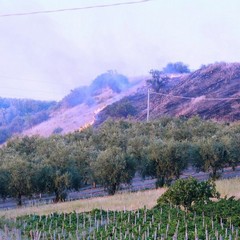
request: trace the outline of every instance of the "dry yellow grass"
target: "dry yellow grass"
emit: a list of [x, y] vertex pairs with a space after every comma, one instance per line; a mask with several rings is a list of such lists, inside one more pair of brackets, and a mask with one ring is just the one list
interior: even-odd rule
[[145, 207], [150, 208], [156, 205], [157, 200], [162, 193], [166, 190], [162, 188], [163, 189], [158, 189], [139, 192], [118, 194], [111, 196], [101, 197], [62, 203], [52, 204], [36, 207], [21, 208], [12, 210], [4, 211], [0, 211], [0, 217], [4, 216], [7, 218], [14, 218], [20, 216], [32, 214], [36, 214], [40, 215], [47, 214], [54, 212], [69, 212], [73, 211], [80, 212], [89, 211], [96, 208], [101, 209], [117, 210], [121, 210], [125, 209], [128, 210], [132, 210]]
[[235, 178], [231, 179], [227, 179], [221, 180], [216, 181], [216, 187], [219, 192], [220, 192], [221, 196], [222, 197], [229, 196], [227, 197], [234, 196], [240, 199], [240, 178]]
[[[111, 196], [101, 197], [89, 199], [75, 201], [55, 204], [52, 204], [36, 207], [21, 208], [12, 210], [4, 211], [0, 211], [0, 217], [4, 216], [7, 218], [14, 218], [20, 216], [31, 214], [36, 214], [40, 215], [47, 214], [54, 212], [69, 212], [73, 211], [80, 212], [89, 211], [96, 208], [100, 209], [101, 208], [107, 210], [121, 210], [125, 209], [128, 210], [132, 210], [144, 207], [151, 208], [156, 205], [157, 200], [161, 194], [165, 193], [165, 189], [161, 188], [162, 189], [157, 189], [139, 192], [118, 194]], [[226, 194], [229, 198], [231, 196], [235, 196], [240, 199], [240, 178], [235, 178], [233, 179], [220, 180], [216, 182], [217, 189], [221, 194], [223, 198]]]
[[[132, 81], [140, 80], [140, 82], [125, 91], [118, 94], [112, 92], [105, 89], [102, 94], [99, 94], [98, 97], [99, 98], [97, 103], [90, 107], [85, 104], [81, 104], [71, 108], [61, 108], [51, 113], [51, 115], [49, 119], [22, 132], [22, 135], [29, 135], [27, 136], [38, 135], [46, 137], [51, 135], [56, 127], [60, 127], [63, 129], [62, 133], [64, 134], [78, 130], [82, 127], [87, 125], [95, 121], [95, 113], [98, 109], [111, 104], [121, 99], [126, 96], [128, 96], [136, 92], [138, 88], [145, 84], [145, 77], [143, 76], [138, 78]], [[79, 117], [79, 113], [81, 113], [81, 117]]]

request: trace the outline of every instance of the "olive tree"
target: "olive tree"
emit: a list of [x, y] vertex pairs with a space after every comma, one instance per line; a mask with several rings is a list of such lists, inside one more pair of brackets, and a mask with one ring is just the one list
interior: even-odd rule
[[5, 200], [9, 194], [8, 187], [10, 178], [10, 174], [9, 171], [6, 170], [1, 168], [0, 171], [0, 197]]
[[92, 162], [92, 168], [95, 176], [99, 183], [102, 184], [109, 194], [112, 195], [119, 189], [121, 183], [125, 183], [129, 184], [131, 181], [134, 175], [134, 166], [130, 159], [127, 156], [121, 149], [122, 148], [116, 147], [112, 147], [100, 152], [95, 162]]
[[188, 145], [184, 143], [172, 141], [164, 142], [161, 140], [156, 140], [151, 142], [149, 146], [149, 157], [152, 162], [152, 168], [154, 169], [155, 175], [157, 179], [157, 184], [156, 182], [157, 187], [161, 187], [165, 184], [169, 185], [171, 182], [173, 180], [180, 177], [181, 172], [187, 167], [189, 156], [189, 152]]
[[17, 203], [20, 207], [22, 204], [22, 196], [30, 196], [33, 192], [32, 181], [32, 177], [34, 170], [29, 163], [29, 162], [25, 161], [22, 157], [16, 154], [16, 155], [6, 157], [5, 162], [3, 166], [3, 169], [8, 177], [8, 190], [7, 188], [8, 195], [13, 197], [17, 199]]
[[208, 138], [208, 139], [200, 141], [198, 144], [199, 148], [199, 154], [198, 163], [197, 161], [195, 165], [199, 171], [200, 170], [207, 172], [210, 172], [211, 177], [214, 179], [218, 178], [219, 174], [218, 170], [222, 170], [227, 164], [228, 163], [229, 153], [228, 153], [226, 144], [220, 139], [212, 138]]
[[167, 76], [162, 72], [158, 70], [154, 69], [151, 69], [149, 73], [151, 74], [152, 78], [147, 80], [147, 83], [154, 91], [159, 92], [162, 87], [166, 84], [169, 79], [169, 77]]
[[42, 144], [38, 146], [38, 158], [40, 158], [41, 163], [36, 174], [35, 179], [35, 184], [37, 192], [45, 192], [54, 193], [56, 202], [63, 200], [66, 193], [68, 189], [73, 189], [78, 190], [82, 183], [81, 172], [78, 167], [77, 159], [76, 153], [72, 147], [67, 144], [62, 137], [58, 136], [54, 136], [45, 140]]

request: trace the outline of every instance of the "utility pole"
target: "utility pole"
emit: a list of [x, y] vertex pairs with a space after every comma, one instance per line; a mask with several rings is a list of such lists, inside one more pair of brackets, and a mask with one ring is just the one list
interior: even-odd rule
[[148, 87], [148, 91], [147, 102], [147, 122], [149, 122], [149, 117], [150, 103], [150, 90]]

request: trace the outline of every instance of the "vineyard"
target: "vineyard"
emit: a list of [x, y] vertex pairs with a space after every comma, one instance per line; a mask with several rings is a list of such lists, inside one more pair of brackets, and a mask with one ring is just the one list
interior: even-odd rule
[[189, 211], [184, 211], [177, 207], [169, 205], [159, 205], [151, 209], [144, 208], [132, 211], [106, 211], [99, 209], [95, 209], [89, 212], [80, 213], [76, 212], [66, 213], [54, 213], [47, 215], [31, 215], [17, 218], [12, 222], [6, 222], [2, 232], [1, 231], [0, 239], [30, 239], [34, 240], [39, 239], [104, 239], [141, 239], [145, 240], [168, 239], [215, 239], [239, 239], [240, 215], [240, 205], [239, 201], [232, 199], [222, 199], [219, 201], [201, 205], [201, 204], [196, 205]]

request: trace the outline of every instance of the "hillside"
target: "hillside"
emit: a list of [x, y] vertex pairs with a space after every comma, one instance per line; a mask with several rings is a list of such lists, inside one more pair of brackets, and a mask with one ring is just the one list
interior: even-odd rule
[[[219, 121], [226, 121], [230, 122], [240, 120], [240, 63], [217, 63], [206, 66], [204, 66], [198, 70], [188, 74], [181, 75], [176, 77], [170, 76], [168, 81], [157, 94], [151, 91], [150, 98], [150, 119], [156, 119], [163, 116], [179, 116], [190, 117], [196, 115], [198, 115], [205, 119], [213, 119]], [[125, 116], [116, 111], [113, 115], [108, 113], [112, 113], [111, 109], [118, 109], [127, 103], [129, 108], [135, 109], [133, 118], [139, 120], [145, 120], [147, 111], [147, 88], [146, 86], [135, 94], [127, 97], [114, 104], [114, 106], [108, 106], [99, 114], [98, 118], [97, 125], [103, 123], [108, 117], [119, 118], [120, 116], [125, 119]]]
[[45, 101], [39, 101], [28, 99], [20, 99], [0, 98], [0, 144], [4, 142], [14, 134], [22, 132], [22, 131], [49, 119], [49, 115], [52, 110], [56, 105], [56, 102], [52, 101], [53, 102]]
[[[138, 88], [142, 87], [144, 81], [142, 77], [135, 79], [131, 79], [129, 83], [127, 79], [123, 75], [119, 75], [121, 80], [114, 74], [112, 79], [109, 78], [109, 75], [103, 74], [96, 78], [93, 82], [89, 87], [81, 87], [73, 90], [70, 94], [63, 98], [63, 100], [58, 103], [58, 107], [51, 112], [49, 119], [22, 132], [22, 135], [28, 135], [30, 136], [35, 135], [48, 136], [54, 133], [59, 133], [64, 134], [78, 130], [83, 129], [93, 124], [96, 120], [97, 114], [107, 106], [112, 104], [117, 101], [136, 92]], [[100, 78], [103, 76], [105, 78]]]
[[[79, 130], [93, 124], [97, 126], [101, 124], [109, 118], [117, 119], [122, 118], [130, 118], [142, 121], [146, 120], [147, 110], [147, 91], [148, 87], [146, 81], [150, 77], [138, 77], [129, 81], [126, 77], [113, 71], [109, 71], [96, 77], [90, 86], [85, 86], [74, 89], [58, 103], [54, 102], [47, 102], [28, 100], [6, 99], [0, 99], [0, 142], [3, 142], [14, 134], [33, 135], [37, 134], [44, 136], [48, 136], [54, 133], [63, 134]], [[163, 116], [180, 116], [189, 117], [197, 115], [205, 119], [213, 119], [219, 121], [226, 121], [230, 122], [240, 120], [240, 111], [239, 107], [240, 99], [233, 99], [240, 97], [240, 63], [216, 63], [201, 67], [199, 70], [189, 73], [180, 74], [172, 73], [168, 73], [168, 80], [164, 82], [157, 94], [152, 88], [150, 96], [150, 120], [156, 119]]]
[[69, 108], [74, 107], [80, 104], [84, 103], [91, 106], [97, 103], [96, 98], [99, 94], [100, 95], [107, 89], [111, 90], [112, 93], [120, 93], [131, 87], [131, 83], [129, 81], [127, 77], [114, 71], [109, 71], [107, 72], [102, 74], [96, 77], [93, 81], [89, 86], [84, 86], [74, 89], [66, 96], [59, 102], [59, 107], [64, 107]]
[[96, 114], [109, 104], [119, 100], [123, 97], [132, 93], [136, 90], [136, 86], [139, 86], [139, 79], [132, 79], [129, 81], [127, 77], [114, 71], [109, 71], [96, 77], [90, 85], [79, 87], [73, 90], [59, 102], [51, 101], [41, 101], [29, 99], [0, 98], [0, 144], [4, 143], [8, 139], [17, 134], [30, 135], [37, 135], [48, 136], [54, 133], [58, 134], [72, 132], [91, 125], [95, 120]]

